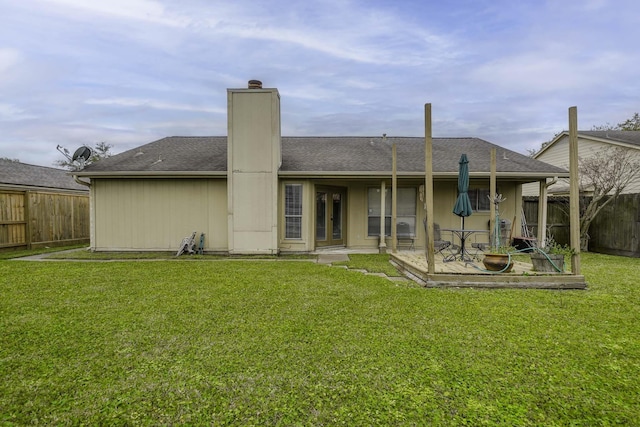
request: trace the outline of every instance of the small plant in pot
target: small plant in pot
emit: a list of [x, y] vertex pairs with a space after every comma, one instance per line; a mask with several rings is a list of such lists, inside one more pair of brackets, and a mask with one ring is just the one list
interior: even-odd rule
[[489, 252], [485, 253], [484, 257], [482, 261], [486, 269], [490, 271], [501, 272], [510, 272], [513, 267], [513, 261], [510, 254], [515, 252], [515, 249], [509, 246], [502, 245], [502, 240], [500, 236], [499, 204], [506, 200], [501, 194], [496, 194], [492, 197], [488, 196], [490, 200], [495, 206], [496, 217], [495, 222], [495, 227], [492, 234], [491, 243], [491, 248]]
[[537, 248], [532, 252], [530, 254], [531, 261], [533, 266], [533, 270], [539, 272], [553, 272], [560, 273], [564, 271], [565, 257], [573, 255], [573, 250], [567, 245], [559, 245], [552, 237], [547, 240], [545, 247]]

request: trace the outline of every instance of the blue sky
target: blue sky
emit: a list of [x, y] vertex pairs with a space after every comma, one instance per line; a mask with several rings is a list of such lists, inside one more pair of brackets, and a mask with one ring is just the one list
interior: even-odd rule
[[226, 135], [226, 88], [245, 88], [249, 79], [262, 79], [264, 86], [280, 89], [283, 136], [354, 135], [424, 136], [424, 103], [432, 103], [434, 136], [476, 136], [525, 154], [567, 127], [567, 108], [577, 105], [579, 129], [624, 121], [640, 110], [640, 50], [636, 44], [640, 38], [640, 3], [636, 0], [557, 0], [553, 1], [469, 0], [351, 0], [276, 0], [272, 1], [162, 0], [0, 0], [0, 157], [18, 158], [21, 162], [48, 166], [61, 157], [55, 148], [59, 144], [71, 149], [104, 141], [112, 145], [115, 153], [170, 135]]

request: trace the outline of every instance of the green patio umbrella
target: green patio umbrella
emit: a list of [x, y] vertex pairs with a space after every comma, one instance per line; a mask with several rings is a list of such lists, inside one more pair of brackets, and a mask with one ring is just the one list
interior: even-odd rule
[[462, 225], [460, 233], [461, 244], [460, 253], [460, 259], [464, 261], [469, 260], [464, 256], [466, 255], [465, 242], [468, 235], [465, 231], [464, 223], [464, 219], [473, 213], [471, 202], [468, 195], [469, 179], [469, 175], [468, 160], [466, 154], [462, 154], [459, 161], [458, 188], [458, 196], [452, 212], [462, 218]]
[[470, 199], [468, 195], [469, 179], [469, 175], [468, 160], [466, 154], [462, 154], [459, 161], [458, 188], [458, 196], [453, 209], [454, 214], [462, 218], [462, 228], [464, 231], [464, 218], [470, 216], [473, 212]]

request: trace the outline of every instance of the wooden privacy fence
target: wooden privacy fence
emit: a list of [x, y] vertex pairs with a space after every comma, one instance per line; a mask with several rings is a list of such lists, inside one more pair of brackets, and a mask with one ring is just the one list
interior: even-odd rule
[[619, 196], [617, 200], [606, 205], [591, 225], [589, 233], [590, 235], [589, 250], [595, 252], [634, 257], [640, 257], [640, 194], [625, 194]]
[[[567, 198], [549, 198], [547, 208], [547, 231], [554, 239], [558, 243], [562, 245], [570, 244], [570, 233]], [[532, 231], [534, 236], [538, 236], [538, 197], [525, 197], [523, 201], [523, 211], [528, 227]]]
[[[589, 230], [589, 250], [593, 252], [634, 257], [640, 257], [640, 194], [623, 194], [615, 201], [610, 202], [600, 213], [592, 223]], [[558, 243], [563, 244], [568, 244], [570, 240], [569, 229], [569, 221], [567, 213], [566, 198], [549, 198], [547, 219], [548, 229]], [[523, 203], [524, 214], [528, 225], [537, 234], [537, 219], [538, 197], [525, 197]]]
[[29, 248], [49, 246], [58, 246], [88, 242], [90, 230], [89, 207], [89, 195], [31, 191], [12, 191], [0, 190], [0, 249], [7, 248]]

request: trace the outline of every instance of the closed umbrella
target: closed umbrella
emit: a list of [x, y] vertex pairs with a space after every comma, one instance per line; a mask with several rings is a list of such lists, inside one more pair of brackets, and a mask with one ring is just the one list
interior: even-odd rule
[[462, 218], [463, 224], [462, 228], [464, 229], [464, 218], [470, 216], [473, 212], [470, 199], [468, 195], [469, 179], [469, 175], [468, 160], [466, 154], [462, 154], [459, 161], [458, 188], [458, 196], [452, 212]]
[[465, 251], [465, 242], [464, 221], [465, 217], [471, 216], [473, 212], [470, 199], [468, 195], [469, 179], [469, 173], [468, 160], [466, 154], [462, 154], [459, 161], [458, 188], [458, 196], [452, 212], [462, 218], [461, 247], [461, 254], [464, 259]]

